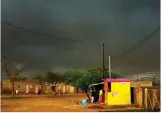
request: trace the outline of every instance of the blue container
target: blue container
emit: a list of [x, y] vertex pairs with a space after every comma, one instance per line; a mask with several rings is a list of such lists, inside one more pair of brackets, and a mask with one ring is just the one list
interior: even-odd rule
[[83, 107], [87, 106], [87, 100], [82, 100], [82, 107]]

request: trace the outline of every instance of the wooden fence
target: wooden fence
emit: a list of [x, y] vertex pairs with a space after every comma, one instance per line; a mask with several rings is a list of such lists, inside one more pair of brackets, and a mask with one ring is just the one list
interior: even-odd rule
[[154, 87], [139, 87], [135, 88], [135, 96], [133, 97], [135, 100], [135, 105], [139, 107], [145, 108], [145, 110], [151, 110], [155, 111], [156, 109], [160, 109], [161, 105], [160, 107], [160, 87], [156, 87], [152, 86]]
[[145, 91], [144, 96], [145, 94], [144, 98], [145, 102], [144, 100], [144, 105], [145, 109], [148, 109], [146, 110], [150, 109], [155, 110], [156, 109], [160, 109], [160, 87], [151, 87], [147, 88], [144, 88], [144, 93]]

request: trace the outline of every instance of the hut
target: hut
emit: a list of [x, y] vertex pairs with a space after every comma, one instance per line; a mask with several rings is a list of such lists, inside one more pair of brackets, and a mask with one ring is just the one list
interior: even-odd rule
[[147, 100], [144, 99], [145, 92], [144, 89], [152, 87], [152, 81], [132, 81], [128, 79], [121, 78], [113, 79], [106, 78], [105, 80], [104, 78], [104, 82], [96, 83], [97, 84], [92, 84], [88, 87], [93, 88], [94, 88], [97, 93], [99, 93], [99, 90], [103, 88], [104, 88], [105, 93], [104, 94], [105, 98], [104, 103], [107, 105], [127, 105], [129, 104], [134, 105], [139, 107], [143, 107], [143, 105], [147, 102], [143, 102]]
[[113, 79], [109, 78], [105, 78], [107, 79], [104, 79], [104, 83], [105, 97], [105, 103], [108, 105], [127, 105], [131, 104], [131, 93], [130, 88], [131, 80], [122, 78]]
[[122, 78], [113, 79], [109, 78], [104, 79], [104, 82], [99, 83], [90, 85], [90, 87], [95, 87], [95, 88], [97, 92], [101, 89], [104, 88], [104, 93], [105, 91], [104, 97], [105, 95], [105, 99], [104, 101], [106, 105], [127, 105], [131, 104], [131, 80]]

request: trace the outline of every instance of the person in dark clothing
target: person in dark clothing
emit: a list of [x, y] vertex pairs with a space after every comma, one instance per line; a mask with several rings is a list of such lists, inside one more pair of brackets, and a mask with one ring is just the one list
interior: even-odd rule
[[102, 100], [103, 98], [103, 104], [105, 101], [105, 92], [103, 87], [103, 96]]
[[41, 94], [41, 90], [39, 88], [38, 92], [39, 96]]
[[96, 103], [98, 103], [99, 99], [99, 91], [96, 91]]
[[105, 94], [104, 88], [103, 90], [103, 94]]
[[98, 96], [99, 98], [98, 92], [94, 89], [93, 93], [94, 99], [94, 103], [97, 103], [98, 101]]

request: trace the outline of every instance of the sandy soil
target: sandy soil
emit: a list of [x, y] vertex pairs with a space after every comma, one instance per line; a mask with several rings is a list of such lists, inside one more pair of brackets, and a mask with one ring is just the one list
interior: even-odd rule
[[86, 99], [87, 99], [86, 95], [84, 94], [65, 94], [61, 96], [60, 95], [56, 96], [50, 95], [18, 95], [19, 98], [15, 99], [7, 99], [1, 100], [1, 111], [6, 112], [90, 112], [107, 111], [115, 111], [117, 108], [120, 111], [124, 111], [132, 109], [136, 109], [137, 108], [129, 107], [123, 107], [119, 106], [118, 108], [115, 106], [114, 108], [110, 108], [103, 104], [95, 104], [87, 103], [89, 104], [85, 107], [82, 107], [81, 104], [81, 100]]
[[20, 95], [21, 98], [20, 99], [6, 100], [1, 99], [1, 111], [12, 112], [46, 112], [56, 112], [60, 111], [62, 112], [66, 112], [77, 111], [75, 112], [84, 111], [99, 111], [95, 109], [86, 108], [82, 108], [81, 104], [81, 100], [88, 98], [83, 94], [69, 94], [67, 95], [58, 96], [44, 95]]

